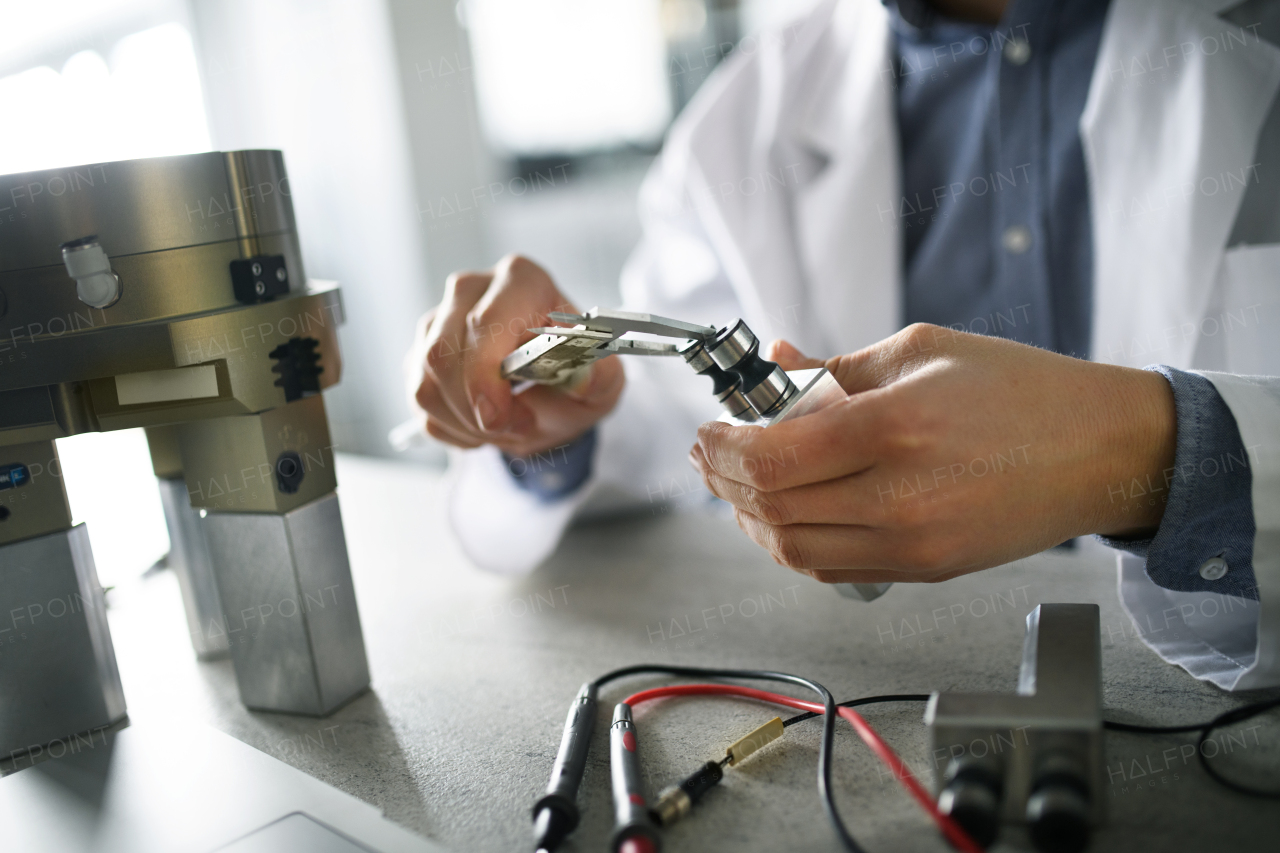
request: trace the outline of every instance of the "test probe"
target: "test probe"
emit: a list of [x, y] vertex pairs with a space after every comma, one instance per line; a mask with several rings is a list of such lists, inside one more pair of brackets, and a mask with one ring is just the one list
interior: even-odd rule
[[[735, 694], [784, 704], [807, 711], [822, 712], [823, 728], [818, 757], [818, 787], [825, 811], [842, 846], [855, 853], [862, 850], [848, 831], [835, 805], [831, 780], [835, 721], [838, 711], [834, 697], [824, 685], [802, 676], [768, 670], [743, 670], [651, 665], [638, 665], [612, 671], [583, 686], [575, 700], [574, 712], [586, 696], [592, 709], [591, 716], [570, 712], [547, 793], [534, 807], [536, 850], [553, 853], [576, 823], [578, 813], [575, 804], [568, 810], [559, 797], [571, 791], [575, 795], [585, 769], [586, 748], [577, 758], [578, 743], [588, 741], [594, 724], [594, 708], [600, 688], [616, 680], [635, 675], [662, 675], [687, 678], [711, 678], [768, 681], [796, 686], [812, 691], [821, 699], [820, 703], [806, 702], [778, 694], [771, 694], [736, 685], [699, 685], [705, 693]], [[639, 828], [644, 820], [637, 818], [634, 824], [617, 824], [613, 838], [613, 853], [622, 853], [621, 844], [635, 838], [643, 838], [657, 844], [658, 835]], [[626, 706], [659, 696], [655, 690], [629, 697]], [[678, 695], [682, 688], [687, 692], [691, 685], [664, 687], [662, 695]], [[643, 841], [635, 841], [625, 853], [644, 853]], [[861, 736], [879, 741], [878, 735], [867, 727], [858, 729]], [[841, 708], [842, 716], [862, 719], [850, 708]], [[910, 771], [899, 761], [900, 769], [908, 775]], [[631, 756], [626, 761], [636, 760], [634, 751], [627, 751]], [[615, 807], [619, 795], [615, 788]], [[635, 816], [628, 810], [628, 820]]]

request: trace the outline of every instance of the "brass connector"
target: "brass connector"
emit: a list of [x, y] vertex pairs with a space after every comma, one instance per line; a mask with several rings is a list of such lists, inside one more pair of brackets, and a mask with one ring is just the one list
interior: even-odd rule
[[651, 811], [653, 817], [657, 823], [664, 827], [668, 827], [688, 814], [692, 806], [692, 801], [689, 795], [678, 785], [672, 785], [661, 792]]
[[775, 717], [735, 743], [728, 747], [726, 753], [728, 757], [730, 766], [735, 766], [752, 754], [781, 736], [784, 731], [784, 725], [780, 717]]

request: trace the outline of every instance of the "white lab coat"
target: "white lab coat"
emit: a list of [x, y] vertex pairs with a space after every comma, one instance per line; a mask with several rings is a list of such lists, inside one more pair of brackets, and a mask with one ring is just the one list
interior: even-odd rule
[[[1215, 16], [1233, 0], [1115, 0], [1106, 24], [1081, 126], [1089, 179], [1095, 255], [1093, 360], [1139, 367], [1153, 362], [1204, 371], [1232, 410], [1251, 458], [1257, 535], [1253, 560], [1261, 603], [1165, 591], [1146, 578], [1140, 558], [1120, 556], [1120, 594], [1145, 642], [1166, 659], [1229, 690], [1280, 684], [1280, 379], [1280, 355], [1280, 244], [1224, 249], [1255, 159], [1255, 142], [1280, 84], [1280, 50], [1252, 35], [1244, 46], [1224, 34], [1240, 30]], [[640, 195], [644, 237], [623, 273], [623, 301], [632, 308], [712, 325], [743, 317], [763, 340], [784, 336], [813, 357], [852, 352], [901, 328], [901, 238], [896, 210], [901, 172], [891, 75], [892, 40], [886, 11], [878, 0], [827, 0], [790, 28], [748, 41], [709, 81], [678, 121]], [[672, 359], [631, 359], [623, 401], [600, 426], [596, 463], [589, 483], [571, 497], [547, 505], [514, 486], [492, 448], [456, 453], [450, 519], [466, 550], [477, 564], [501, 572], [526, 572], [547, 557], [580, 507], [649, 506], [698, 486], [686, 460], [699, 423], [719, 413], [706, 381]]]

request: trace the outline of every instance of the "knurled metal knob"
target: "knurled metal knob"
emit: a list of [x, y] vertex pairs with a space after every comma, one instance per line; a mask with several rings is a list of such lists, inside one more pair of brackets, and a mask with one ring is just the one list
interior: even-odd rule
[[776, 413], [798, 393], [798, 389], [779, 365], [759, 356], [759, 340], [745, 322], [739, 319], [735, 324], [724, 329], [705, 347], [711, 359], [722, 369], [736, 374], [742, 378], [741, 392], [754, 410], [762, 417], [768, 417]]

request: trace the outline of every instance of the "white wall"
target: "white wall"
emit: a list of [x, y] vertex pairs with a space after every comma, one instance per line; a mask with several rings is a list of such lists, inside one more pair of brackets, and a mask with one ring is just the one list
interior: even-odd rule
[[[216, 149], [280, 148], [288, 168], [307, 276], [340, 281], [348, 322], [340, 333], [345, 369], [340, 386], [325, 394], [335, 438], [342, 450], [387, 454], [386, 432], [409, 415], [399, 368], [417, 317], [434, 303], [447, 271], [478, 252], [484, 241], [476, 224], [461, 222], [444, 241], [425, 232], [418, 211], [422, 185], [476, 171], [476, 146], [464, 140], [450, 145], [445, 135], [465, 106], [457, 102], [418, 104], [399, 56], [408, 45], [437, 42], [452, 25], [452, 3], [446, 0], [412, 3], [378, 0], [192, 0], [193, 37], [200, 62], [213, 144]], [[407, 22], [399, 7], [417, 8]]]

